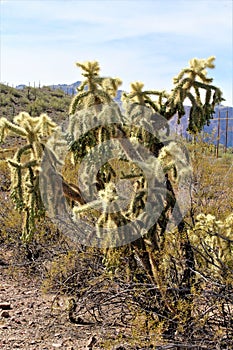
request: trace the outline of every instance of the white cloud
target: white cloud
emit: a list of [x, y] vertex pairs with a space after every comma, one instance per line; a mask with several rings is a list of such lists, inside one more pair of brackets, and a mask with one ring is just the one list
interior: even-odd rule
[[[18, 18], [39, 19], [51, 21], [51, 24], [57, 21], [65, 21], [68, 27], [71, 22], [85, 22], [90, 24], [95, 24], [96, 34], [96, 40], [101, 33], [106, 38], [121, 38], [152, 33], [167, 33], [193, 35], [198, 35], [211, 37], [211, 32], [215, 27], [214, 36], [215, 40], [220, 37], [224, 31], [231, 30], [232, 24], [232, 14], [230, 8], [230, 1], [187, 1], [136, 1], [119, 0], [117, 1], [90, 1], [74, 0], [58, 1], [52, 0], [48, 1], [38, 0], [29, 1], [11, 0], [12, 9]], [[86, 32], [82, 34], [86, 37]]]
[[172, 77], [185, 66], [192, 57], [207, 57], [211, 55], [216, 55], [216, 70], [210, 72], [211, 76], [216, 75], [219, 85], [227, 89], [232, 105], [232, 66], [229, 62], [232, 58], [232, 2], [225, 0], [220, 1], [211, 0], [167, 1], [111, 0], [107, 1], [75, 0], [39, 0], [28, 1], [12, 0], [2, 5], [1, 68], [1, 80], [18, 83], [26, 83], [30, 80], [40, 80], [45, 83], [72, 82], [81, 79], [80, 71], [74, 66], [75, 61], [94, 60], [99, 60], [104, 75], [120, 76], [125, 83], [123, 88], [128, 88], [130, 81], [141, 80], [145, 82], [147, 88], [170, 88]]

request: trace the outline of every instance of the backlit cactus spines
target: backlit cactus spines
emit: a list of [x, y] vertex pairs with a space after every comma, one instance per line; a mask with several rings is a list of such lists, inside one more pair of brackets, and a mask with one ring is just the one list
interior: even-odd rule
[[[143, 91], [144, 84], [140, 82], [131, 83], [131, 93], [123, 93], [122, 98], [123, 102], [134, 104], [138, 104], [146, 106], [156, 112], [158, 112], [168, 120], [172, 118], [177, 113], [179, 123], [180, 118], [185, 115], [184, 102], [187, 97], [190, 100], [192, 107], [190, 111], [189, 120], [188, 131], [193, 134], [200, 132], [205, 124], [208, 124], [214, 112], [214, 106], [224, 100], [220, 89], [211, 84], [213, 79], [207, 77], [207, 68], [211, 69], [214, 68], [214, 63], [215, 57], [212, 56], [206, 59], [199, 59], [195, 58], [189, 61], [190, 66], [182, 70], [173, 80], [175, 87], [173, 88], [171, 93], [164, 91], [156, 91], [152, 90], [148, 91]], [[201, 102], [201, 95], [200, 91], [206, 91], [205, 101]], [[153, 96], [157, 96], [157, 100], [153, 100]]]
[[15, 205], [18, 210], [23, 210], [23, 209], [25, 205], [23, 198], [23, 193], [22, 174], [22, 169], [20, 163], [9, 160], [8, 161], [9, 166], [10, 164], [11, 170], [11, 197]]
[[[199, 214], [196, 218], [196, 222], [194, 227], [188, 231], [189, 233], [190, 240], [195, 250], [197, 251], [196, 258], [201, 260], [203, 265], [205, 263], [206, 268], [210, 270], [213, 275], [217, 278], [223, 278], [227, 275], [232, 276], [233, 262], [233, 225], [232, 214], [224, 220], [217, 220], [214, 215], [207, 214]], [[201, 258], [207, 253], [211, 255], [211, 259], [205, 259]]]
[[[222, 101], [223, 101], [222, 94], [219, 88], [211, 85], [213, 79], [207, 77], [206, 68], [214, 69], [214, 63], [215, 57], [212, 56], [206, 59], [199, 59], [195, 58], [189, 61], [190, 67], [182, 70], [178, 76], [174, 78], [175, 87], [171, 95], [168, 100], [168, 106], [167, 113], [169, 119], [176, 109], [180, 110], [179, 117], [182, 117], [182, 113], [184, 116], [184, 111], [182, 112], [182, 106], [179, 108], [179, 101], [183, 105], [185, 97], [189, 99], [192, 105], [190, 112], [190, 117], [188, 129], [191, 133], [196, 133], [201, 131], [204, 125], [208, 123], [214, 112], [214, 106]], [[204, 102], [201, 101], [200, 91], [202, 90], [206, 91], [206, 97]]]
[[10, 122], [5, 118], [4, 117], [0, 119], [0, 134], [1, 136], [0, 141], [4, 143], [5, 139], [7, 136], [12, 134], [13, 135], [15, 134], [20, 136], [24, 138], [26, 138], [27, 134], [26, 130], [24, 130], [24, 128], [20, 126]]
[[126, 216], [130, 218], [130, 219], [137, 218], [142, 210], [143, 210], [145, 206], [147, 189], [146, 188], [147, 186], [143, 177], [141, 177], [136, 180], [133, 185], [133, 196], [132, 196], [128, 210], [128, 213], [127, 211]]
[[166, 146], [165, 146], [160, 150], [159, 154], [158, 159], [161, 164], [163, 168], [164, 173], [166, 173], [170, 171], [173, 176], [173, 180], [179, 182], [187, 183], [188, 185], [188, 179], [190, 178], [192, 171], [190, 164], [189, 156], [188, 156], [187, 152], [182, 145], [176, 142], [171, 142]]
[[[147, 90], [143, 91], [144, 84], [141, 82], [134, 82], [136, 83], [131, 83], [131, 89], [130, 93], [123, 93], [122, 98], [123, 103], [127, 106], [127, 103], [134, 104], [134, 103], [141, 106], [145, 106], [152, 109], [153, 111], [161, 113], [162, 109], [163, 109], [163, 105], [169, 96], [169, 94], [165, 91]], [[151, 96], [156, 96], [158, 100], [153, 100]]]
[[104, 80], [103, 78], [102, 86], [103, 88], [107, 93], [112, 98], [116, 97], [117, 93], [119, 87], [122, 83], [121, 79], [117, 78], [105, 78]]
[[99, 111], [98, 106], [105, 103], [112, 103], [112, 98], [116, 95], [118, 87], [122, 83], [119, 78], [113, 79], [99, 76], [100, 69], [99, 64], [96, 60], [92, 62], [88, 61], [88, 62], [81, 63], [77, 62], [76, 65], [83, 70], [82, 75], [86, 78], [82, 83], [77, 90], [78, 93], [73, 99], [70, 106], [69, 114], [74, 114], [78, 110], [85, 109], [95, 105], [96, 111]]
[[12, 159], [8, 159], [8, 163], [10, 167], [11, 175], [11, 197], [13, 200], [17, 210], [21, 211], [24, 215], [21, 240], [26, 243], [32, 239], [35, 228], [35, 219], [44, 216], [44, 206], [40, 196], [39, 185], [39, 168], [43, 155], [44, 147], [44, 143], [49, 136], [54, 132], [57, 126], [47, 115], [43, 114], [38, 117], [31, 117], [27, 112], [22, 112], [14, 118], [12, 123], [3, 118], [0, 119], [0, 129], [1, 139], [4, 140], [7, 135], [14, 135], [25, 139], [26, 143], [20, 147], [18, 149]]

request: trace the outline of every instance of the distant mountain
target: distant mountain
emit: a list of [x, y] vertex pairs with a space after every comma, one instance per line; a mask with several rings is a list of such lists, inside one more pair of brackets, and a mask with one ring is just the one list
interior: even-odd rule
[[21, 85], [17, 85], [16, 88], [16, 89], [21, 90], [22, 90], [27, 87], [26, 86], [25, 84], [19, 84]]
[[[227, 115], [228, 112], [228, 122], [227, 145], [229, 147], [233, 147], [233, 107], [229, 107], [221, 105], [215, 106], [215, 112], [213, 115], [213, 119], [210, 120], [210, 126], [204, 126], [204, 133], [211, 135], [212, 140], [215, 145], [217, 143], [218, 127], [218, 118], [220, 118], [219, 122], [220, 130], [219, 134], [220, 136], [220, 144], [225, 145], [226, 139]], [[185, 107], [186, 115], [181, 118], [179, 126], [177, 123], [177, 116], [174, 116], [170, 122], [169, 120], [169, 124], [172, 131], [186, 138], [190, 137], [187, 131], [188, 123], [188, 117], [190, 109], [190, 105]]]
[[81, 82], [82, 81], [77, 81], [77, 82], [70, 84], [64, 84], [50, 85], [50, 87], [54, 90], [60, 89], [61, 90], [65, 92], [66, 94], [71, 95], [75, 95], [77, 92], [77, 88], [80, 86]]

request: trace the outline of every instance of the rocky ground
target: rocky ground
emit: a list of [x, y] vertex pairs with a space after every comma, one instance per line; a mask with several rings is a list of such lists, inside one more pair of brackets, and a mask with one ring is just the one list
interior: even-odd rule
[[[101, 325], [95, 326], [91, 322], [83, 324], [80, 322], [72, 323], [68, 314], [68, 306], [69, 298], [51, 293], [44, 293], [42, 286], [43, 276], [38, 275], [30, 271], [25, 260], [18, 262], [19, 252], [15, 255], [17, 248], [13, 247], [13, 243], [5, 244], [3, 239], [0, 243], [0, 350], [12, 350], [16, 349], [29, 350], [51, 350], [55, 349], [70, 350], [85, 350], [112, 349], [126, 350], [125, 346], [121, 344], [115, 346], [108, 342], [108, 347], [104, 346], [103, 339], [105, 334], [110, 332], [114, 339], [114, 334], [124, 333], [123, 329], [107, 329]], [[0, 173], [0, 233], [6, 230], [9, 235], [8, 241], [11, 242], [11, 232], [14, 236], [19, 226], [14, 223], [13, 210], [12, 212], [13, 205], [9, 197], [9, 191], [5, 189], [9, 188], [9, 177], [4, 174]]]
[[12, 270], [12, 266], [8, 265], [8, 261], [6, 253], [1, 248], [0, 261], [0, 350], [7, 350], [19, 349], [30, 350], [43, 350], [62, 349], [67, 350], [104, 349], [98, 345], [99, 338], [98, 335], [98, 330], [94, 329], [92, 325], [84, 325], [72, 324], [69, 319], [67, 313], [67, 300], [52, 294], [46, 294], [41, 291], [40, 282], [27, 276], [21, 271], [17, 269], [17, 273]]

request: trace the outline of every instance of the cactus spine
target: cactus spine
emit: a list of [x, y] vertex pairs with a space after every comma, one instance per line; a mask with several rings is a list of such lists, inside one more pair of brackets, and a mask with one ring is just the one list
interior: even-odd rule
[[40, 164], [43, 154], [44, 142], [53, 132], [57, 126], [47, 115], [43, 114], [39, 117], [32, 118], [27, 112], [23, 112], [13, 118], [13, 122], [9, 122], [6, 118], [0, 118], [0, 131], [1, 141], [3, 142], [8, 135], [13, 135], [18, 136], [24, 139], [27, 142], [19, 148], [12, 159], [8, 159], [8, 163], [11, 171], [11, 197], [15, 204], [16, 209], [23, 213], [24, 216], [22, 228], [22, 233], [21, 237], [23, 242], [27, 243], [32, 239], [35, 228], [35, 220], [44, 215], [44, 207], [41, 198], [39, 188], [39, 176]]

